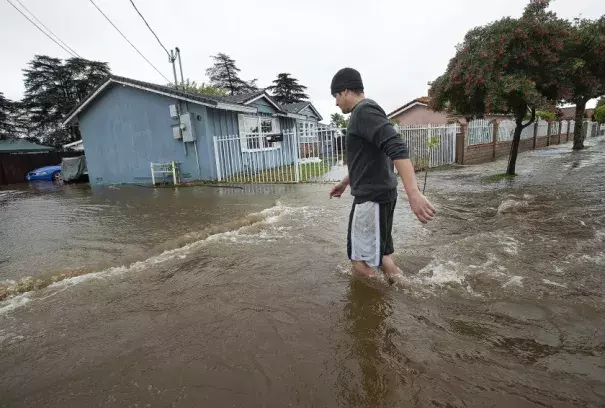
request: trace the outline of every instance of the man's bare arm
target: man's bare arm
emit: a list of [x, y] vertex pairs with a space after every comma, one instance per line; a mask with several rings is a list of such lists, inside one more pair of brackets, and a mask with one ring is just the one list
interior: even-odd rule
[[422, 193], [420, 191], [418, 187], [413, 165], [410, 159], [398, 159], [393, 161], [394, 164], [403, 182], [406, 193], [412, 210], [417, 217], [422, 223], [426, 223], [434, 218], [435, 214], [435, 209]]

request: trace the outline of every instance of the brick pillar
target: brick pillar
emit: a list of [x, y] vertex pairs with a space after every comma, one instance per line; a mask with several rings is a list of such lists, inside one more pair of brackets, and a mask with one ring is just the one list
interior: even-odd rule
[[467, 124], [460, 124], [460, 133], [457, 133], [456, 138], [456, 163], [462, 165], [464, 164], [464, 155], [466, 147], [465, 141], [467, 130]]
[[498, 134], [499, 126], [497, 121], [494, 121], [493, 125], [492, 134], [493, 132], [492, 147], [492, 161], [496, 161], [496, 151], [498, 138]]
[[534, 126], [533, 143], [533, 150], [537, 149], [536, 148], [537, 141], [538, 125], [538, 121], [534, 122]]
[[558, 132], [558, 144], [561, 144], [561, 140], [562, 126], [562, 121], [557, 122], [559, 123]]
[[548, 122], [547, 133], [547, 146], [550, 146], [550, 139], [551, 135], [552, 123], [551, 121]]
[[570, 127], [571, 125], [570, 120], [567, 120], [567, 130], [566, 141], [569, 142], [570, 132]]

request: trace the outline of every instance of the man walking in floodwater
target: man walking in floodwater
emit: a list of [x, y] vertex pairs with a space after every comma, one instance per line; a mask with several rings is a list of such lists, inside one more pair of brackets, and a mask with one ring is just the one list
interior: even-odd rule
[[363, 276], [372, 277], [376, 276], [375, 268], [380, 267], [389, 281], [393, 283], [399, 271], [391, 256], [394, 252], [392, 234], [393, 215], [397, 199], [397, 179], [393, 169], [394, 165], [402, 179], [412, 211], [421, 222], [426, 223], [435, 217], [435, 209], [418, 188], [413, 166], [409, 158], [407, 146], [390, 123], [383, 109], [374, 101], [365, 97], [363, 83], [359, 72], [351, 68], [344, 68], [337, 72], [331, 83], [331, 92], [336, 100], [336, 104], [344, 114], [351, 113], [347, 128], [346, 141], [348, 160], [348, 175], [331, 189], [329, 197], [341, 197], [349, 184], [354, 201], [349, 220], [347, 244], [348, 255], [355, 272]]

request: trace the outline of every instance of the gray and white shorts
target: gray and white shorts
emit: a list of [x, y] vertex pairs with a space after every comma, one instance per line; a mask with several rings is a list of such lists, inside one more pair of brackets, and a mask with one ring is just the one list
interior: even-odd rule
[[382, 266], [382, 256], [392, 254], [394, 250], [392, 236], [393, 217], [396, 201], [382, 203], [378, 203], [369, 201], [364, 203], [354, 204], [350, 213], [347, 244], [348, 256], [350, 260], [357, 261], [365, 261], [369, 266], [376, 267]]

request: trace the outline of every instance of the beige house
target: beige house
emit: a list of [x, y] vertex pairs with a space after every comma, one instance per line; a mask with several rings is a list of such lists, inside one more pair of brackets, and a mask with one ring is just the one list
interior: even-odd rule
[[423, 97], [412, 100], [399, 108], [388, 114], [388, 118], [398, 122], [402, 125], [414, 125], [437, 124], [448, 124], [448, 116], [446, 113], [433, 111], [429, 108], [428, 104], [430, 100], [428, 97]]
[[[430, 97], [420, 97], [409, 102], [399, 108], [388, 114], [389, 120], [397, 121], [402, 125], [440, 125], [455, 122], [466, 123], [465, 118], [451, 116], [444, 112], [436, 112], [429, 108]], [[495, 120], [499, 122], [506, 119], [512, 119], [512, 115], [485, 115], [484, 119], [490, 121]]]

